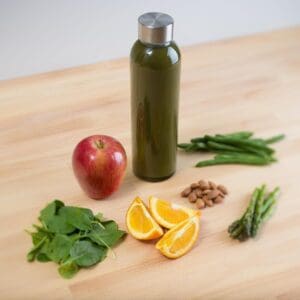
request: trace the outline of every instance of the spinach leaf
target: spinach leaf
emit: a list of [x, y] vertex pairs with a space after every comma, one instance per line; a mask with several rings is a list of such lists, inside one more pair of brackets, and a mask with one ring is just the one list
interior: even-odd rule
[[106, 256], [107, 252], [107, 248], [102, 247], [95, 244], [88, 240], [78, 240], [80, 241], [76, 241], [70, 251], [70, 255], [71, 257], [78, 266], [84, 267], [88, 267], [93, 265], [103, 260]]
[[102, 227], [98, 224], [93, 224], [93, 226], [92, 230], [88, 233], [88, 237], [96, 243], [101, 246], [105, 246], [109, 248], [112, 247], [117, 244], [120, 240], [126, 233], [123, 231], [118, 229], [118, 225], [114, 221], [110, 220], [102, 223]]
[[34, 261], [34, 260], [40, 249], [46, 241], [47, 239], [47, 237], [42, 238], [35, 246], [34, 244], [34, 247], [28, 252], [27, 257], [27, 261], [31, 262]]
[[105, 219], [103, 215], [104, 214], [100, 212], [98, 213], [94, 216], [94, 217], [96, 221], [103, 222], [105, 221]]
[[41, 262], [51, 261], [50, 256], [49, 258], [48, 252], [49, 244], [51, 240], [50, 238], [47, 238], [43, 244], [40, 248], [35, 258], [37, 258], [35, 259]]
[[59, 211], [59, 216], [60, 216], [64, 217], [67, 223], [71, 225], [80, 230], [88, 230], [91, 228], [91, 224], [94, 218], [94, 216], [91, 210], [89, 209], [76, 207], [68, 206], [64, 206], [66, 207], [62, 207]]
[[52, 260], [44, 253], [41, 253], [41, 252], [36, 255], [36, 260], [40, 262], [48, 262]]
[[59, 209], [64, 206], [64, 203], [62, 201], [58, 200], [55, 200], [50, 203], [42, 210], [41, 209], [40, 215], [40, 219], [42, 222], [46, 222], [50, 220], [54, 215], [56, 215]]
[[47, 237], [49, 240], [52, 239], [53, 234], [47, 230], [40, 226], [33, 224], [33, 227], [37, 230], [34, 232], [32, 232], [28, 230], [24, 230], [30, 235], [31, 235], [33, 245], [37, 245], [44, 237]]
[[108, 221], [101, 223], [104, 225], [106, 233], [106, 241], [111, 247], [116, 245], [119, 241], [120, 239], [126, 235], [126, 232], [122, 230], [119, 229], [117, 224], [116, 222], [112, 220], [108, 220]]
[[70, 260], [59, 266], [58, 271], [59, 273], [63, 278], [68, 279], [72, 278], [79, 270], [79, 268], [75, 262], [71, 260]]
[[46, 224], [47, 227], [51, 232], [56, 233], [66, 234], [71, 233], [76, 229], [72, 224], [68, 223], [66, 216], [56, 215], [58, 216], [54, 216], [50, 219], [48, 221]]
[[73, 225], [68, 223], [67, 220], [66, 216], [62, 215], [59, 214], [60, 210], [60, 209], [64, 207], [64, 203], [59, 200], [55, 200], [49, 204], [42, 210], [40, 214], [40, 218], [39, 218], [42, 224], [50, 231], [54, 233], [69, 233], [74, 232], [75, 228]]
[[53, 239], [49, 244], [47, 248], [47, 250], [45, 254], [53, 261], [59, 263], [66, 260], [69, 256], [70, 250], [73, 244], [73, 240], [66, 235], [58, 234], [56, 234]]
[[105, 219], [101, 213], [94, 215], [90, 209], [70, 206], [66, 206], [59, 200], [55, 200], [41, 210], [39, 218], [41, 225], [37, 225], [33, 224], [34, 232], [27, 231], [31, 236], [33, 246], [27, 255], [27, 260], [32, 261], [37, 260], [41, 262], [53, 261], [60, 265], [58, 269], [60, 275], [65, 278], [71, 278], [78, 272], [81, 267], [88, 267], [96, 264], [104, 259], [107, 255], [108, 250], [113, 246], [125, 235], [124, 231], [118, 229], [118, 225], [114, 221]]

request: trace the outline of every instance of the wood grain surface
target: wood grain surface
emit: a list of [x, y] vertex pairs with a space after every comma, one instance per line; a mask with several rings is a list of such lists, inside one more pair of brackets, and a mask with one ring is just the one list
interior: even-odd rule
[[[146, 183], [134, 177], [131, 168], [129, 72], [127, 58], [8, 81], [0, 82], [0, 192], [1, 198], [0, 221], [0, 299], [281, 299], [300, 299], [300, 202], [298, 189], [300, 177], [300, 27], [183, 48], [183, 61], [179, 132], [179, 141], [183, 142], [197, 135], [245, 130], [255, 131], [258, 136], [265, 137], [284, 132], [288, 138], [275, 146], [278, 152], [279, 162], [267, 167], [241, 166], [218, 166], [199, 169], [192, 167], [197, 161], [209, 157], [205, 155], [178, 153], [177, 173], [169, 180], [158, 183]], [[143, 243], [128, 236], [125, 241], [116, 248], [116, 259], [109, 258], [92, 269], [80, 271], [73, 280], [64, 280], [57, 274], [57, 266], [52, 263], [26, 263], [26, 254], [31, 245], [30, 239], [23, 230], [35, 222], [41, 207], [56, 197], [69, 204], [90, 207], [94, 212], [101, 211], [106, 216], [114, 219], [125, 229], [124, 216], [131, 200], [138, 194], [146, 201], [149, 195], [155, 195], [182, 204], [191, 205], [179, 196], [179, 192], [188, 184], [199, 179], [209, 179], [227, 186], [231, 193], [225, 203], [203, 211], [200, 238], [193, 250], [185, 256], [176, 260], [168, 260], [155, 249], [153, 243]], [[124, 183], [118, 192], [105, 201], [95, 201], [87, 198], [80, 189], [73, 175], [71, 164], [71, 155], [74, 147], [80, 139], [93, 134], [106, 134], [114, 136], [122, 142], [129, 156], [129, 165]], [[241, 243], [230, 239], [226, 231], [229, 224], [240, 215], [247, 204], [251, 190], [264, 182], [271, 188], [279, 185], [283, 190], [276, 213], [266, 225], [257, 239]]]

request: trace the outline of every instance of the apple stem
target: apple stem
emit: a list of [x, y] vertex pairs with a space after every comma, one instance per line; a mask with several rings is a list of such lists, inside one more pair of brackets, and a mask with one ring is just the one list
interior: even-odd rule
[[96, 147], [99, 149], [103, 149], [104, 147], [104, 142], [100, 140], [98, 140], [94, 142]]

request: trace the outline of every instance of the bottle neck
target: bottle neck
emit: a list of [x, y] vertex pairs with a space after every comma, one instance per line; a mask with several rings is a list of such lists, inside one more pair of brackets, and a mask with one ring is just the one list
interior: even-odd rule
[[168, 47], [172, 42], [173, 41], [169, 41], [165, 43], [159, 44], [152, 43], [148, 43], [144, 41], [143, 41], [140, 39], [138, 39], [140, 43], [141, 43], [147, 47], [152, 48], [157, 48]]

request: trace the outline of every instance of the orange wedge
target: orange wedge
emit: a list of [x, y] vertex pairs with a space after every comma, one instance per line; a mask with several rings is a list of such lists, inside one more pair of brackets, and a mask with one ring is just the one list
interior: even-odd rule
[[187, 253], [193, 246], [198, 238], [200, 226], [199, 224], [200, 218], [200, 213], [199, 213], [182, 222], [171, 229], [159, 240], [155, 247], [164, 255], [169, 258], [177, 258]]
[[152, 217], [149, 212], [142, 200], [138, 197], [136, 197], [130, 206], [127, 212], [126, 217], [126, 221], [127, 227], [129, 232], [134, 238], [142, 240], [149, 240], [158, 238], [163, 235], [163, 229], [159, 225]]
[[192, 216], [200, 212], [197, 210], [191, 209], [177, 204], [168, 202], [168, 201], [157, 198], [153, 196], [149, 198], [149, 203], [150, 211], [155, 220], [162, 226], [166, 228], [170, 229], [182, 222], [188, 219]]

